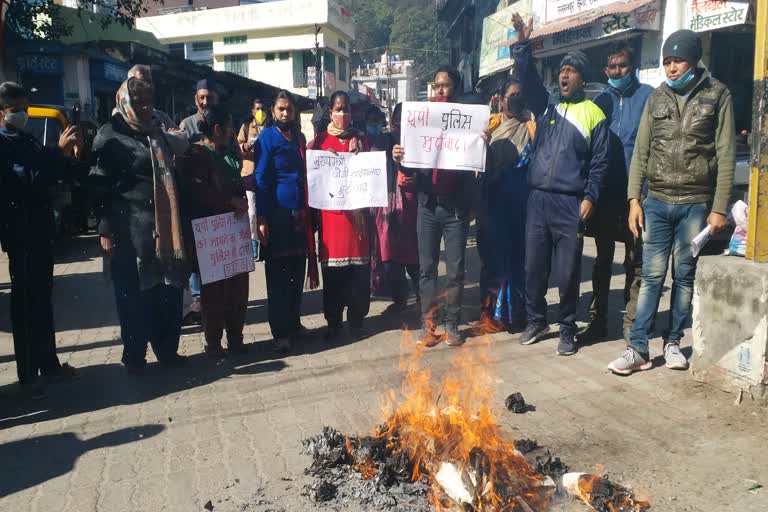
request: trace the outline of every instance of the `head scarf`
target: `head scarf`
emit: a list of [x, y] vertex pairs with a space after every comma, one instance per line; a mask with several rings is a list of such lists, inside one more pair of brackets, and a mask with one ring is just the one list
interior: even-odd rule
[[153, 123], [144, 123], [140, 121], [132, 105], [128, 87], [129, 82], [136, 78], [129, 78], [120, 87], [116, 96], [117, 111], [130, 128], [144, 135], [148, 140], [153, 171], [154, 200], [155, 212], [155, 227], [156, 255], [162, 261], [170, 264], [181, 263], [185, 258], [181, 219], [172, 153], [163, 133], [160, 129], [153, 129]]

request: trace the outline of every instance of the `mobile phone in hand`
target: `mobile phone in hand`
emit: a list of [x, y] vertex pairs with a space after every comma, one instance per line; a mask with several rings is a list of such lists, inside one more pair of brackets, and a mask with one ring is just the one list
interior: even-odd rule
[[78, 125], [80, 124], [81, 116], [81, 109], [79, 104], [77, 104], [72, 107], [71, 115], [70, 116], [71, 124], [74, 125]]

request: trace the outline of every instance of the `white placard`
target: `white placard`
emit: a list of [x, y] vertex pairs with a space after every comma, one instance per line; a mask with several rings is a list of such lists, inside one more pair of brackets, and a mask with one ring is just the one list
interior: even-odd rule
[[373, 207], [384, 207], [388, 206], [387, 193], [387, 171], [386, 152], [336, 153], [325, 151], [307, 150], [307, 168], [308, 202], [311, 208], [323, 210], [350, 210]]
[[401, 143], [405, 153], [402, 165], [409, 168], [484, 171], [486, 158], [486, 143], [480, 135], [489, 127], [490, 107], [486, 105], [472, 105], [452, 103], [428, 102], [403, 102], [402, 112]]
[[202, 284], [207, 284], [226, 279], [238, 274], [251, 272], [255, 270], [249, 220], [247, 215], [236, 217], [233, 212], [192, 220], [192, 224]]

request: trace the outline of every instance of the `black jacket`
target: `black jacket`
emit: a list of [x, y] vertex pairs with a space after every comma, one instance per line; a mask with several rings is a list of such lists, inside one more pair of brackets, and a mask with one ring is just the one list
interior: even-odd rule
[[132, 243], [138, 257], [148, 259], [154, 257], [155, 251], [154, 231], [155, 227], [153, 172], [148, 138], [130, 128], [120, 115], [115, 115], [109, 122], [100, 128], [93, 145], [93, 149], [98, 164], [91, 170], [91, 179], [96, 201], [96, 212], [99, 220], [98, 231], [100, 235], [112, 238], [115, 243]]

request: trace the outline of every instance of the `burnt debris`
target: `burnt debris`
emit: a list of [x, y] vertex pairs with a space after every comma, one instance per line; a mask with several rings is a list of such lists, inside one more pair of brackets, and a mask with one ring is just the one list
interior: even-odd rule
[[536, 472], [542, 475], [550, 477], [557, 481], [562, 478], [563, 475], [568, 472], [569, 468], [566, 464], [561, 461], [559, 457], [554, 457], [548, 448], [545, 456], [537, 456], [535, 460], [535, 468]]
[[531, 412], [536, 410], [534, 406], [526, 403], [524, 398], [521, 393], [517, 392], [508, 396], [505, 401], [505, 405], [507, 409], [516, 414], [523, 414], [531, 411]]
[[521, 453], [525, 455], [539, 448], [538, 442], [536, 440], [526, 439], [515, 440], [515, 446], [517, 450]]

